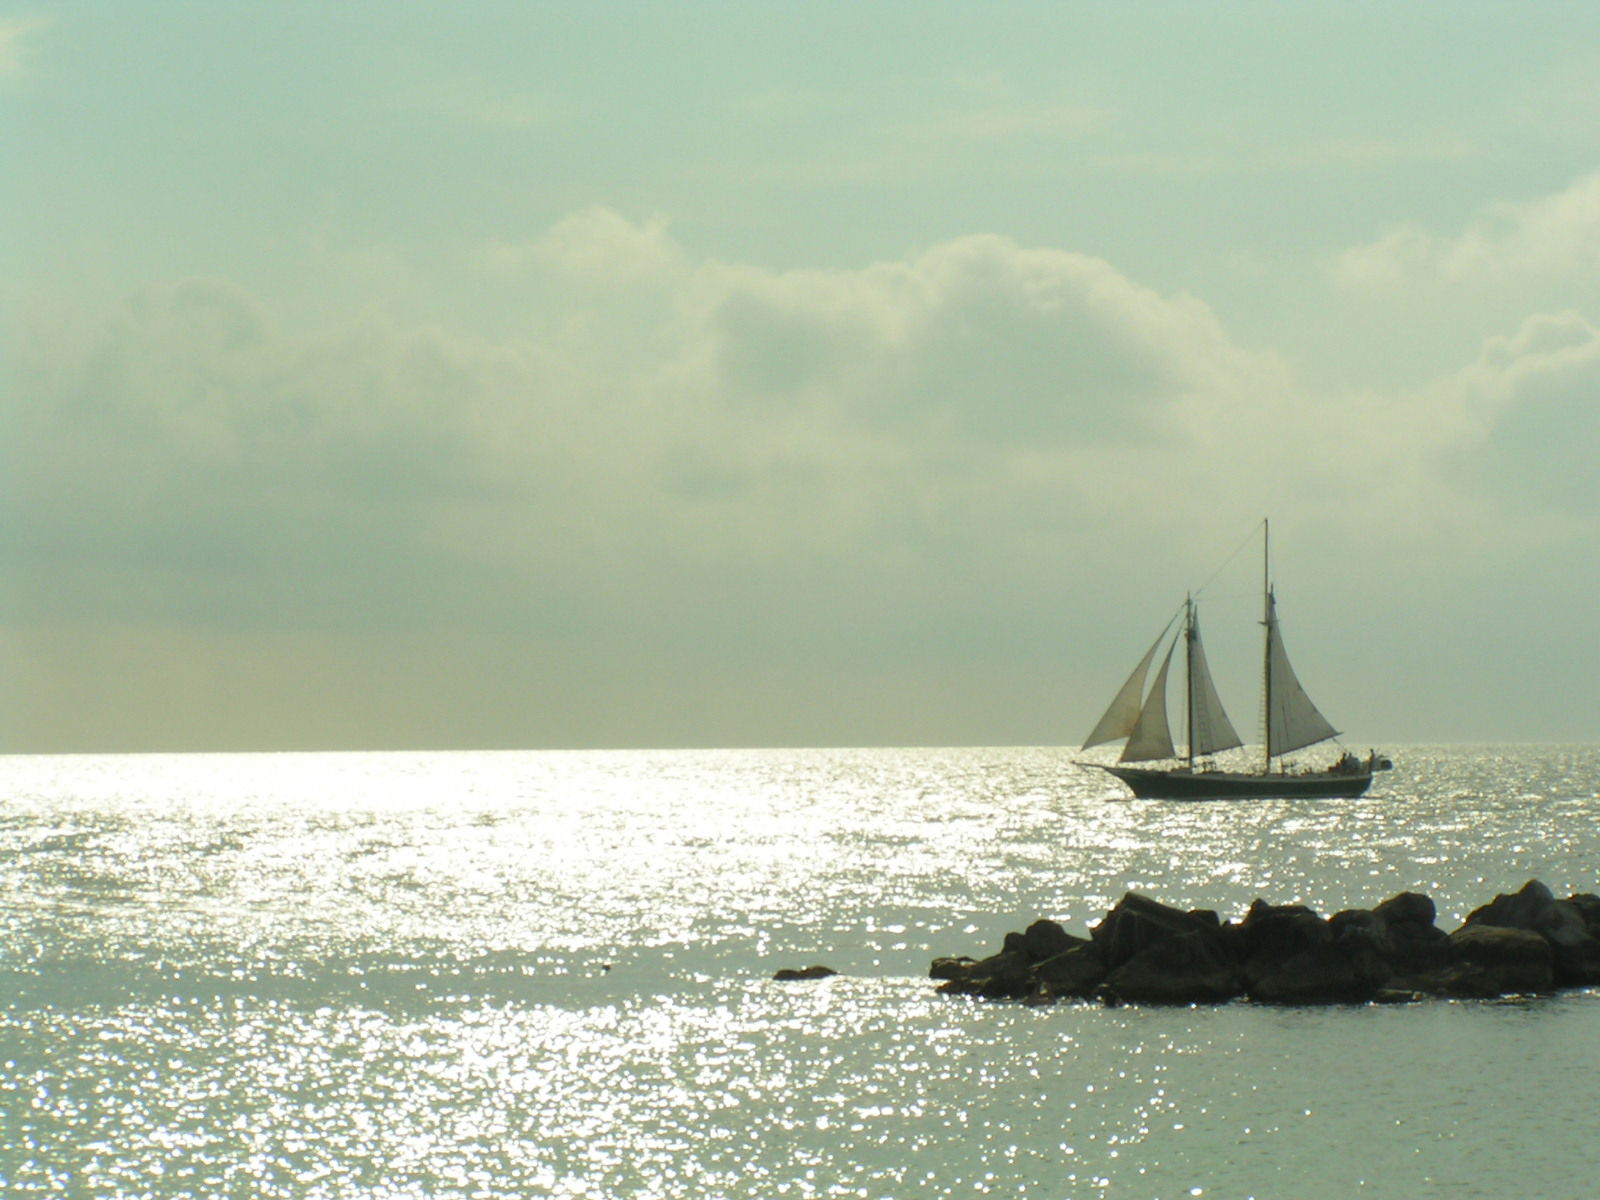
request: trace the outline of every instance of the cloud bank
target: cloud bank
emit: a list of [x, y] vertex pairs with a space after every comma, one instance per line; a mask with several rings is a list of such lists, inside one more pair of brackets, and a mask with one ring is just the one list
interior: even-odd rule
[[[1478, 360], [1409, 394], [1309, 395], [1277, 355], [1239, 345], [1203, 301], [1147, 287], [1100, 258], [978, 234], [851, 270], [779, 271], [697, 255], [666, 226], [592, 208], [521, 244], [483, 245], [469, 267], [524, 314], [516, 335], [498, 338], [373, 318], [319, 331], [291, 331], [264, 301], [226, 280], [194, 279], [144, 290], [110, 313], [13, 312], [8, 467], [16, 523], [6, 539], [8, 620], [26, 632], [15, 669], [65, 679], [109, 658], [127, 669], [105, 692], [134, 702], [168, 644], [191, 665], [171, 708], [211, 706], [214, 742], [247, 740], [254, 720], [294, 742], [580, 744], [630, 726], [645, 740], [932, 740], [1029, 740], [1042, 725], [971, 727], [969, 698], [938, 695], [960, 677], [980, 691], [1060, 686], [1037, 666], [1069, 607], [1097, 620], [1116, 615], [1140, 588], [1200, 577], [1265, 512], [1324, 547], [1354, 547], [1391, 565], [1519, 544], [1530, 515], [1591, 534], [1598, 515], [1585, 466], [1595, 455], [1600, 333], [1577, 313], [1541, 313], [1486, 341]], [[1537, 226], [1577, 230], [1592, 180], [1499, 235], [1503, 259], [1542, 263]], [[347, 694], [346, 717], [319, 731], [295, 720], [297, 693]], [[93, 711], [67, 684], [39, 689], [59, 721], [85, 735]], [[766, 723], [750, 717], [750, 690], [764, 682], [789, 696]], [[862, 697], [847, 711], [829, 711], [829, 684], [850, 676]], [[1475, 260], [1463, 241], [1420, 256], [1435, 269]]]

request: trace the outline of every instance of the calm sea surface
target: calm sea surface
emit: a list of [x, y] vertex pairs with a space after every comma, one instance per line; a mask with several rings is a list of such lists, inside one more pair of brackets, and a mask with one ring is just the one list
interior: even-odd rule
[[[1522, 1002], [1319, 1009], [994, 1006], [937, 996], [925, 974], [935, 955], [988, 952], [1005, 932], [1050, 915], [1080, 934], [1129, 888], [1236, 917], [1255, 896], [1336, 911], [1418, 888], [1434, 896], [1447, 929], [1478, 904], [1537, 876], [1561, 894], [1600, 890], [1600, 747], [1410, 747], [1365, 800], [1178, 804], [1128, 800], [1056, 749], [49, 757], [0, 758], [0, 1189], [5, 1197], [1084, 1197], [1575, 1197], [1592, 1195], [1600, 1174], [1600, 991]], [[774, 983], [773, 970], [817, 962], [843, 972], [825, 982]]]

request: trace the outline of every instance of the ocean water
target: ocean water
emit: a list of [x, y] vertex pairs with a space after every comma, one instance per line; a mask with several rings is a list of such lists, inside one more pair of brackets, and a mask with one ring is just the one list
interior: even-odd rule
[[[1050, 915], [1080, 934], [1128, 889], [1237, 916], [1256, 896], [1336, 911], [1418, 888], [1434, 896], [1446, 929], [1493, 895], [1540, 877], [1560, 894], [1600, 890], [1600, 747], [1408, 747], [1364, 800], [1169, 804], [1135, 801], [1058, 749], [859, 750], [49, 757], [0, 758], [0, 1189], [5, 1197], [1119, 1197], [1580, 1197], [1600, 1179], [1600, 991], [1531, 1000], [1376, 1007], [1031, 1008], [938, 997], [926, 974], [935, 955], [988, 952], [1006, 931]], [[775, 969], [818, 962], [842, 973], [822, 982], [776, 983]]]

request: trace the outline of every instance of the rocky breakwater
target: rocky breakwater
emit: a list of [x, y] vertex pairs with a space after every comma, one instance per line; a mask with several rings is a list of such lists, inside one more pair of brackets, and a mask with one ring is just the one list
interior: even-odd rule
[[1460, 928], [1448, 933], [1437, 926], [1434, 900], [1421, 893], [1403, 892], [1370, 909], [1350, 909], [1325, 917], [1301, 904], [1272, 905], [1257, 899], [1238, 922], [1221, 920], [1215, 911], [1178, 909], [1131, 891], [1083, 939], [1047, 918], [1007, 935], [999, 952], [982, 959], [951, 957], [935, 959], [930, 973], [942, 993], [1038, 1003], [1089, 997], [1105, 1003], [1184, 1004], [1224, 1002], [1240, 998], [1274, 1004], [1400, 1002], [1428, 997], [1489, 998], [1600, 984], [1600, 897], [1589, 893], [1558, 900], [1545, 884], [1532, 880], [1514, 894], [1503, 894], [1472, 912]]

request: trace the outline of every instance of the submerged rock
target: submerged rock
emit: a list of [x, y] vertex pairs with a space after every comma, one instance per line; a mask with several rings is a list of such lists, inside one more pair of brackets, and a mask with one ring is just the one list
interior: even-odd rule
[[822, 965], [814, 965], [806, 968], [784, 968], [777, 971], [772, 978], [776, 981], [799, 981], [816, 980], [831, 977], [839, 973], [833, 969]]

